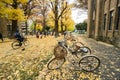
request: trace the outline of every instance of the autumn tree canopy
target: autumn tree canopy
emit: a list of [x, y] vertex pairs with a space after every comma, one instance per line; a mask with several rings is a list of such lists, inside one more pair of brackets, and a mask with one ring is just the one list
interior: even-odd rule
[[25, 6], [28, 0], [0, 0], [0, 5], [1, 3], [0, 7], [1, 5], [0, 11], [1, 17], [3, 17], [7, 18], [7, 19], [12, 21], [12, 30], [11, 35], [13, 35], [15, 31], [16, 31], [18, 27], [17, 23], [19, 22], [17, 21], [21, 21], [25, 20], [24, 12], [23, 9], [21, 9], [24, 4]]

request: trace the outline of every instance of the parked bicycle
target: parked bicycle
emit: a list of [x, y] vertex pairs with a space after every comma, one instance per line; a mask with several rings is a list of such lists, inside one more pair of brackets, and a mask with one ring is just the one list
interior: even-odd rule
[[[78, 60], [79, 68], [80, 66], [83, 70], [87, 71], [91, 72], [89, 71], [94, 71], [95, 70], [100, 66], [100, 62], [99, 58], [93, 55], [89, 55], [91, 54], [91, 49], [85, 46], [80, 46], [75, 44], [77, 43], [74, 43], [72, 47], [68, 47], [68, 44], [67, 46], [66, 41], [62, 40], [64, 41], [58, 41], [58, 45], [54, 48], [54, 56], [56, 57], [49, 61], [49, 63], [47, 64], [47, 68], [50, 70], [58, 69], [63, 65], [66, 60], [65, 57], [66, 59], [67, 53], [72, 53], [72, 55], [74, 55], [78, 58], [80, 58], [79, 62]], [[80, 54], [81, 57], [79, 57]]]
[[17, 49], [21, 47], [22, 45], [26, 46], [29, 45], [29, 40], [26, 38], [25, 37], [21, 43], [20, 41], [16, 39], [11, 45], [11, 46], [13, 49]]

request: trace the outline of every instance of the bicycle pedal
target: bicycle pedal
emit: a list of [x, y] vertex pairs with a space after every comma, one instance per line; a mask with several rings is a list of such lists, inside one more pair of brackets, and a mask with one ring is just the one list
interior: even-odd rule
[[21, 50], [24, 51], [26, 49], [24, 48]]

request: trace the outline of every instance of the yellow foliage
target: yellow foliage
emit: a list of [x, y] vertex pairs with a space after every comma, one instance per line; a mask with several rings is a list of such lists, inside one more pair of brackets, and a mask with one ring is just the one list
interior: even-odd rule
[[[24, 15], [24, 11], [22, 9], [18, 9], [20, 8], [15, 9], [11, 6], [8, 7], [8, 5], [6, 8], [5, 4], [6, 3], [9, 4], [14, 4], [14, 1], [12, 0], [0, 0], [0, 15], [1, 17], [5, 17], [11, 20], [15, 20], [22, 21], [26, 19], [26, 17]], [[23, 5], [24, 4], [29, 1], [27, 0], [16, 0], [17, 2]], [[4, 3], [2, 2], [6, 2]], [[19, 5], [19, 4], [18, 3], [18, 5]]]
[[[11, 20], [17, 20], [21, 21], [25, 20], [24, 11], [20, 9], [16, 9], [8, 8], [4, 8], [3, 11], [3, 13], [2, 13], [4, 17], [5, 17]], [[19, 13], [19, 14], [18, 15], [18, 13]]]
[[[13, 0], [1, 0], [2, 3], [2, 1], [8, 4], [10, 4], [14, 2]], [[28, 0], [16, 0], [17, 2], [23, 4], [28, 2]]]
[[23, 4], [27, 3], [29, 0], [16, 0], [19, 2]]
[[73, 31], [75, 27], [74, 26], [75, 23], [74, 22], [72, 18], [71, 17], [71, 10], [70, 9], [63, 15], [63, 19], [62, 20], [64, 25], [67, 26], [67, 30], [69, 31]]
[[36, 26], [36, 30], [38, 30], [42, 31], [43, 28], [41, 24], [37, 24]]
[[4, 7], [4, 3], [1, 3], [0, 1], [0, 8], [3, 7]]
[[54, 21], [54, 15], [52, 11], [50, 11], [48, 15], [49, 17], [47, 21], [47, 25], [52, 28], [54, 28], [54, 24], [55, 26]]
[[1, 0], [2, 3], [2, 1], [8, 4], [13, 3], [13, 0]]

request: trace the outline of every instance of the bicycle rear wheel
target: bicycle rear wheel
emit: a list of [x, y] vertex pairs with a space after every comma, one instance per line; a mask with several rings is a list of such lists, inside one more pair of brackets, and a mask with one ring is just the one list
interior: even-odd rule
[[11, 46], [13, 49], [17, 49], [21, 47], [20, 42], [18, 41], [14, 41], [11, 45]]
[[29, 40], [25, 40], [24, 42], [23, 40], [23, 44], [26, 46], [29, 45], [30, 41], [29, 43]]
[[86, 55], [90, 55], [91, 53], [91, 49], [89, 47], [85, 46], [82, 46], [84, 47], [80, 47], [76, 52], [77, 52], [77, 57], [79, 57], [79, 58]]
[[86, 56], [82, 58], [79, 62], [79, 66], [84, 70], [88, 72], [90, 72], [96, 70], [100, 65], [100, 59], [98, 57], [94, 56], [90, 55], [92, 56]]
[[62, 58], [54, 58], [47, 64], [47, 68], [50, 70], [53, 70], [58, 69], [64, 64], [65, 60], [65, 58], [60, 59]]

